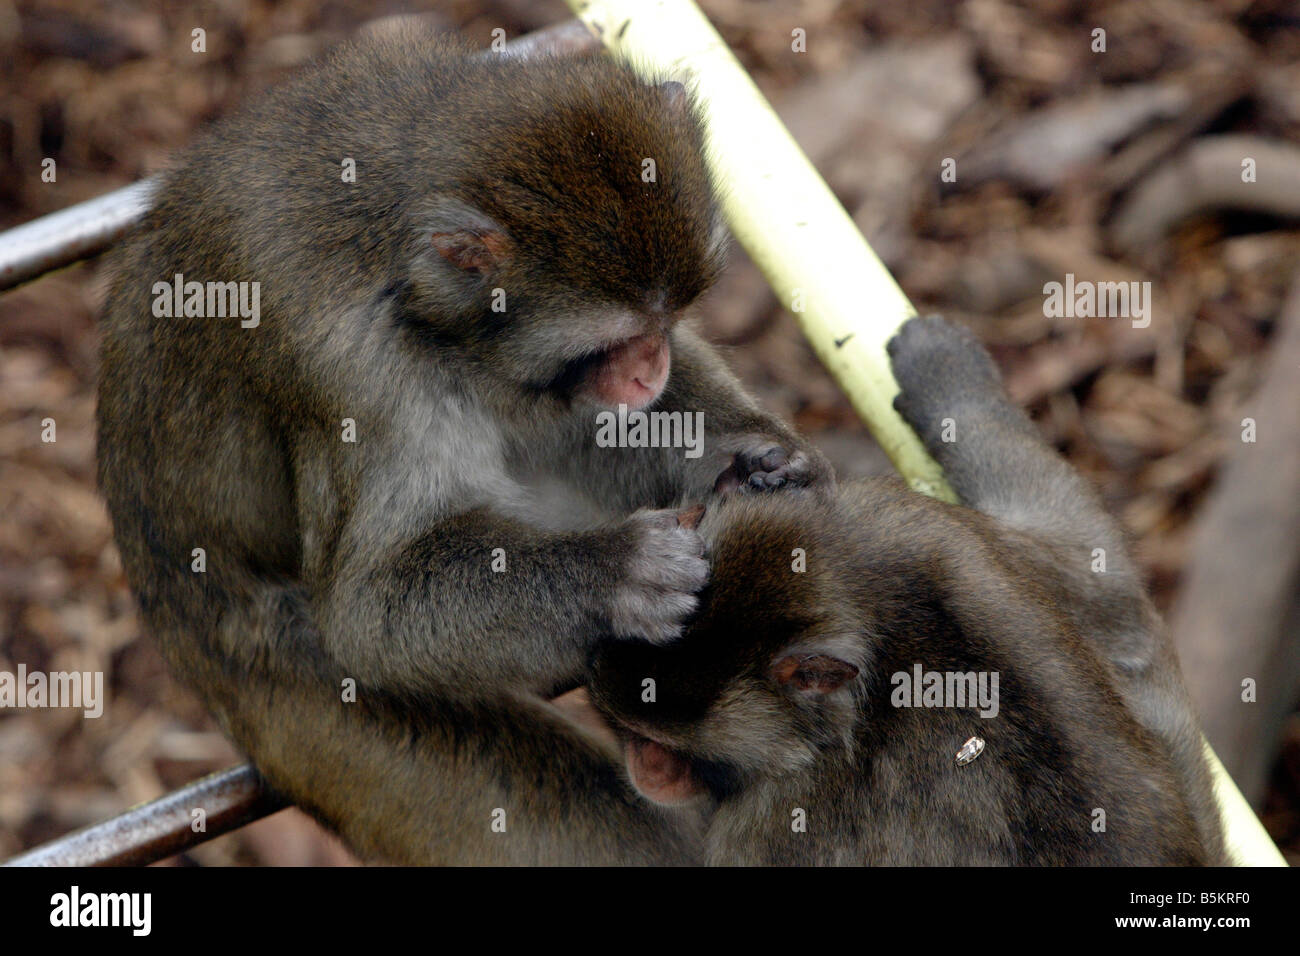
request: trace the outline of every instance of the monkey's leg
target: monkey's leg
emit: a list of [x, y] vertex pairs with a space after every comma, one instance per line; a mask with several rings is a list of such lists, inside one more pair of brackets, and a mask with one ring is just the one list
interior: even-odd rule
[[1089, 537], [1100, 547], [1121, 551], [1119, 537], [1088, 484], [1044, 441], [1026, 414], [1006, 397], [997, 368], [983, 346], [971, 333], [936, 316], [909, 319], [887, 346], [901, 390], [893, 405], [922, 439], [964, 504], [997, 518], [1014, 528], [1050, 536]]
[[972, 334], [935, 316], [907, 321], [888, 346], [901, 391], [894, 405], [921, 437], [964, 503], [1001, 520], [1009, 529], [999, 532], [1023, 565], [1022, 573], [1050, 582], [1060, 609], [1071, 616], [1075, 628], [1110, 663], [1116, 686], [1139, 721], [1163, 739], [1172, 754], [1198, 818], [1203, 842], [1215, 854], [1220, 843], [1217, 812], [1211, 799], [1202, 743], [1168, 638], [1125, 549], [1119, 529], [1102, 508], [1090, 486], [1043, 440], [1027, 416], [1006, 397], [995, 364]]
[[[535, 641], [533, 652], [546, 657], [546, 641], [559, 642], [538, 623], [476, 634], [478, 645], [438, 663], [438, 647], [428, 647], [424, 685], [358, 661], [368, 655], [353, 631], [326, 639], [306, 591], [226, 574], [195, 575], [166, 562], [145, 569], [150, 583], [144, 616], [174, 672], [199, 693], [230, 735], [276, 788], [336, 829], [362, 854], [411, 863], [669, 863], [693, 860], [691, 819], [666, 818], [632, 793], [610, 748], [523, 688], [531, 675], [513, 676], [518, 659], [496, 668], [520, 642]], [[401, 621], [408, 640], [431, 642], [454, 631], [454, 622], [426, 617]], [[379, 643], [369, 653], [390, 668], [400, 665], [392, 647]], [[437, 588], [421, 604], [404, 608], [412, 616], [438, 602]], [[378, 611], [373, 605], [357, 609], [359, 623]], [[429, 572], [410, 586], [428, 588]], [[584, 662], [575, 654], [574, 677]]]
[[339, 832], [361, 855], [403, 864], [494, 865], [554, 864], [561, 865], [683, 864], [698, 860], [696, 821], [687, 814], [666, 814], [636, 796], [623, 780], [612, 752], [539, 700], [506, 695], [490, 704], [415, 698], [399, 706], [371, 700], [363, 688], [355, 702], [343, 702], [337, 682], [268, 680], [259, 673], [237, 678], [213, 668], [206, 676], [210, 702], [225, 726], [274, 787]]
[[1000, 520], [1006, 527], [997, 533], [1010, 543], [1020, 539], [1014, 553], [1029, 566], [1022, 572], [1047, 579], [1068, 596], [1061, 606], [1108, 660], [1127, 668], [1150, 660], [1157, 652], [1159, 623], [1124, 547], [1121, 532], [1102, 508], [1090, 486], [1043, 440], [1026, 414], [1006, 397], [995, 365], [980, 343], [967, 331], [934, 316], [909, 320], [887, 346], [902, 390], [894, 405], [920, 436], [965, 504]]

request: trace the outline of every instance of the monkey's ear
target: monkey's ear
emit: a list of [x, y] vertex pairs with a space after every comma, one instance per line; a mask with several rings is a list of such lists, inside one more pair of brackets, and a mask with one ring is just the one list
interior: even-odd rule
[[778, 658], [772, 665], [770, 673], [778, 683], [798, 690], [824, 694], [832, 692], [857, 676], [860, 670], [856, 665], [830, 655], [811, 653], [800, 654], [796, 653]]
[[483, 275], [493, 273], [512, 252], [512, 243], [505, 230], [490, 217], [461, 200], [444, 196], [432, 201], [422, 212], [421, 218], [432, 248], [441, 258], [462, 272]]
[[642, 738], [625, 743], [625, 757], [630, 778], [637, 791], [653, 802], [667, 806], [674, 806], [689, 802], [705, 793], [705, 789], [694, 773], [689, 761], [684, 757], [657, 743]]

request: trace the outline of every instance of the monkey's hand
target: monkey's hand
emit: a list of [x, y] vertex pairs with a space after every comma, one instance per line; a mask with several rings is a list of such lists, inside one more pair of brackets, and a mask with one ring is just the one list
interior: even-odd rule
[[668, 510], [642, 510], [633, 514], [625, 524], [634, 542], [628, 556], [624, 578], [614, 588], [608, 611], [609, 624], [619, 637], [643, 638], [656, 643], [669, 641], [680, 635], [684, 621], [695, 609], [698, 602], [697, 593], [708, 580], [709, 566], [704, 557], [705, 544], [693, 527], [699, 516]]
[[813, 449], [790, 451], [778, 444], [763, 443], [736, 453], [731, 465], [719, 475], [714, 486], [714, 493], [724, 495], [735, 491], [762, 492], [788, 487], [822, 487], [832, 492], [834, 487], [833, 471], [823, 457]]

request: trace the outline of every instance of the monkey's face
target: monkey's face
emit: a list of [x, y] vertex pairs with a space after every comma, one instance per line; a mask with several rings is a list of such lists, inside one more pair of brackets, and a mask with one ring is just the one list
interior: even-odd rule
[[668, 287], [668, 279], [649, 267], [633, 286], [601, 289], [583, 288], [577, 277], [554, 273], [551, 265], [519, 247], [519, 241], [498, 225], [487, 225], [481, 214], [455, 202], [442, 205], [443, 213], [459, 216], [456, 222], [431, 227], [448, 232], [431, 232], [430, 243], [439, 261], [428, 255], [418, 264], [420, 278], [413, 287], [408, 314], [417, 314], [416, 326], [431, 334], [434, 345], [451, 345], [501, 384], [534, 396], [550, 396], [612, 409], [622, 404], [637, 410], [654, 402], [666, 386], [671, 369], [672, 330], [707, 280], [700, 276], [689, 291]]
[[702, 596], [702, 610], [679, 641], [666, 645], [620, 640], [603, 641], [593, 656], [590, 690], [594, 703], [621, 729], [630, 778], [642, 794], [658, 803], [676, 804], [707, 793], [719, 799], [753, 779], [800, 772], [827, 748], [846, 748], [850, 744], [869, 655], [860, 620], [844, 611], [850, 604], [837, 590], [837, 520], [832, 507], [793, 492], [780, 495], [733, 499], [711, 509], [700, 526], [714, 559], [711, 583]]
[[466, 246], [485, 241], [483, 236], [458, 239], [448, 261], [474, 263], [467, 270], [487, 269], [486, 274], [445, 274], [440, 291], [459, 286], [464, 307], [452, 313], [438, 300], [421, 310], [436, 317], [427, 321], [441, 341], [449, 340], [503, 385], [534, 396], [549, 396], [611, 409], [621, 405], [638, 410], [657, 400], [666, 385], [672, 368], [672, 330], [694, 297], [664, 288], [652, 275], [645, 278], [645, 288], [617, 294], [573, 288], [563, 276], [548, 277], [544, 266], [516, 249], [515, 240], [497, 235], [494, 256]]

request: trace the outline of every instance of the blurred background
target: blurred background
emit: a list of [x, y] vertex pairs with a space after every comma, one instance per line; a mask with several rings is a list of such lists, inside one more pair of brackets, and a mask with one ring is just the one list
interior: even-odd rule
[[[1300, 9], [1296, 0], [966, 0], [700, 1], [918, 308], [940, 310], [979, 333], [1047, 437], [1096, 484], [1127, 530], [1160, 609], [1168, 615], [1209, 737], [1291, 862], [1300, 862], [1300, 317], [1300, 291], [1292, 291], [1300, 247]], [[93, 412], [103, 268], [93, 259], [0, 295], [0, 669], [105, 671], [108, 705], [98, 720], [72, 710], [0, 710], [0, 859], [239, 761], [193, 697], [170, 679], [134, 611], [95, 482]], [[497, 26], [514, 36], [569, 18], [560, 0], [39, 2], [0, 0], [0, 229], [96, 196], [156, 172], [207, 123], [368, 23], [389, 16], [418, 14], [485, 45]], [[759, 397], [819, 442], [845, 476], [889, 472], [889, 466], [751, 263], [736, 249], [730, 270], [702, 307], [704, 328]], [[168, 862], [173, 865], [350, 863], [349, 853], [301, 813], [289, 810]], [[1045, 317], [1043, 285], [1071, 273], [1079, 280], [1151, 282], [1151, 327], [1135, 330], [1127, 319]], [[1234, 189], [1247, 156], [1258, 165], [1254, 189]], [[58, 442], [42, 444], [40, 421], [57, 420]], [[207, 53], [191, 53], [191, 30], [206, 30]], [[43, 159], [56, 160], [57, 182], [41, 182]], [[940, 182], [943, 160], [956, 159], [956, 182]], [[791, 52], [793, 29], [806, 30], [806, 52]], [[1244, 418], [1255, 421], [1255, 442], [1242, 441]], [[1255, 701], [1243, 701], [1243, 681], [1254, 681]]]

